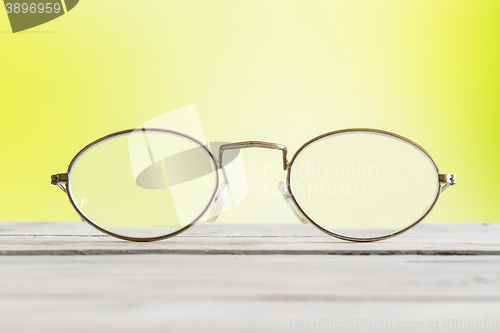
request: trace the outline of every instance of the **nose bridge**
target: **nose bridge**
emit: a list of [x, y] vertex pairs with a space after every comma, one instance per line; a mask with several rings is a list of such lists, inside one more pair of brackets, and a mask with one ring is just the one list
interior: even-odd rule
[[260, 141], [247, 141], [243, 142], [239, 142], [226, 144], [220, 146], [219, 151], [219, 167], [222, 168], [223, 164], [223, 153], [225, 150], [229, 150], [249, 148], [261, 148], [268, 149], [281, 150], [283, 158], [283, 170], [287, 170], [288, 166], [287, 153], [287, 148], [285, 145], [279, 144]]

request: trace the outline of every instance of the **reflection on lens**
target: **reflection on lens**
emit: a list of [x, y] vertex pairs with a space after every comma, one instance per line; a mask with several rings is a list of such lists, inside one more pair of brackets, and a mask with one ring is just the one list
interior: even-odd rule
[[421, 149], [410, 143], [388, 134], [364, 131], [355, 131], [332, 134], [314, 142], [305, 147], [294, 160], [290, 176], [292, 193], [303, 210], [311, 219], [321, 226], [339, 235], [356, 238], [381, 237], [403, 229], [420, 219], [431, 207], [439, 191], [438, 171], [434, 163]]
[[176, 231], [196, 220], [207, 208], [215, 192], [217, 180], [215, 163], [208, 152], [195, 141], [181, 135], [160, 130], [149, 130], [145, 129], [117, 135], [95, 144], [81, 153], [75, 161], [69, 174], [69, 182], [70, 196], [80, 212], [90, 221], [107, 230], [121, 236], [138, 238], [161, 237]]

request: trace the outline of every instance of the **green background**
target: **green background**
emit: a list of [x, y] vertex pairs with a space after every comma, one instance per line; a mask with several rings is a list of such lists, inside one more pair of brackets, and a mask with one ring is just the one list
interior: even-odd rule
[[[58, 221], [79, 219], [63, 193], [49, 184], [51, 174], [65, 171], [70, 160], [80, 148], [99, 137], [118, 130], [136, 127], [157, 115], [195, 103], [208, 141], [262, 140], [286, 144], [292, 154], [304, 142], [324, 132], [349, 127], [372, 127], [392, 131], [412, 139], [428, 150], [436, 160], [442, 173], [457, 173], [459, 185], [445, 192], [427, 222], [499, 222], [500, 218], [498, 169], [500, 165], [498, 150], [500, 117], [499, 112], [500, 2], [496, 1], [219, 1], [107, 1], [85, 0], [69, 13], [51, 22], [23, 32], [12, 34], [6, 11], [0, 13], [0, 117], [3, 128], [0, 134], [0, 221]], [[288, 221], [294, 218], [278, 194], [270, 197], [250, 196], [241, 204], [224, 215], [221, 221], [250, 222]], [[246, 161], [279, 166], [279, 152], [248, 151], [243, 154]]]

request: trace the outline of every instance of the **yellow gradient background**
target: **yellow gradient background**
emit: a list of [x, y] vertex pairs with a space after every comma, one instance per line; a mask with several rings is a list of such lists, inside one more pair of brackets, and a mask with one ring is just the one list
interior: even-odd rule
[[[500, 1], [305, 1], [200, 1], [154, 1], [82, 0], [71, 12], [51, 22], [24, 32], [12, 34], [3, 4], [0, 16], [0, 140], [0, 221], [61, 221], [78, 219], [65, 195], [50, 183], [50, 174], [65, 171], [72, 157], [86, 144], [111, 132], [136, 127], [159, 114], [195, 103], [208, 141], [262, 140], [286, 144], [293, 154], [303, 142], [325, 132], [348, 127], [372, 127], [392, 131], [416, 141], [431, 153], [443, 173], [457, 173], [459, 184], [445, 192], [427, 222], [500, 222], [499, 168], [500, 82]], [[244, 202], [224, 215], [221, 221], [246, 222], [288, 221], [294, 218], [281, 197], [249, 196]], [[265, 165], [280, 165], [280, 153], [254, 150], [243, 153], [247, 164], [256, 161]]]

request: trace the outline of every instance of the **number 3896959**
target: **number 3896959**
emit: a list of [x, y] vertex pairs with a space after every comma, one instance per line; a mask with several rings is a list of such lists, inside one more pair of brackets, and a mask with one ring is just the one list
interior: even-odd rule
[[61, 11], [61, 7], [60, 3], [6, 3], [7, 14], [14, 13], [22, 13], [26, 14], [29, 13], [33, 14], [38, 13], [40, 14], [45, 13], [58, 13]]

